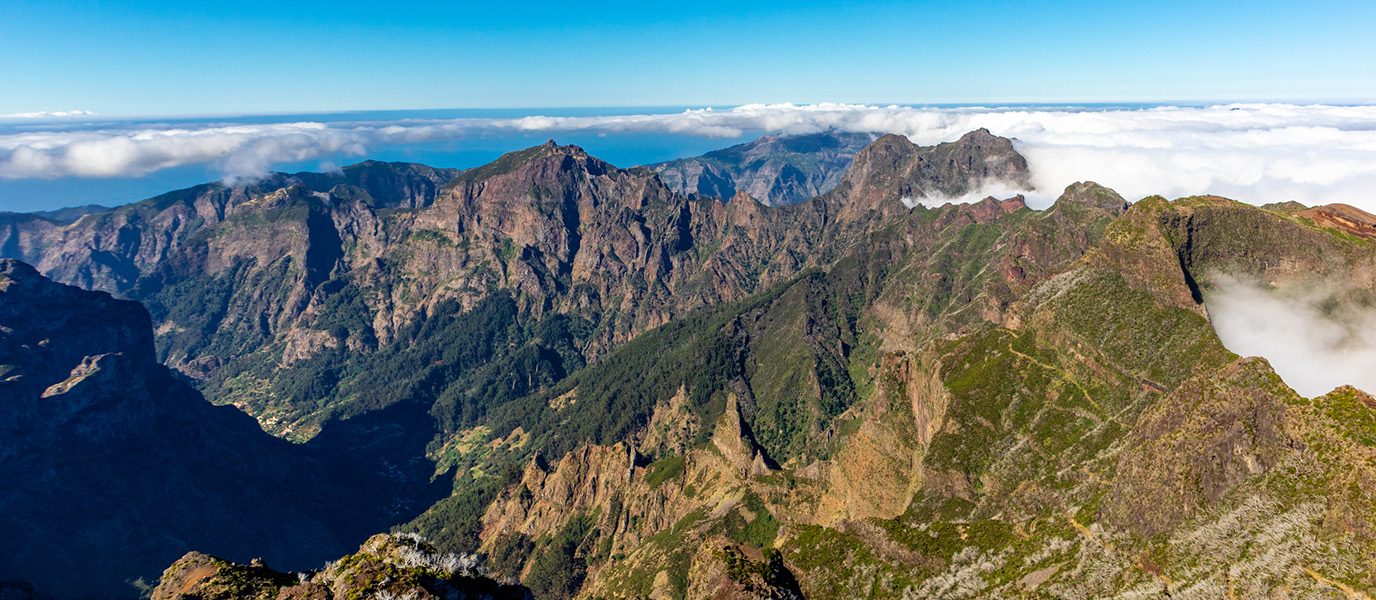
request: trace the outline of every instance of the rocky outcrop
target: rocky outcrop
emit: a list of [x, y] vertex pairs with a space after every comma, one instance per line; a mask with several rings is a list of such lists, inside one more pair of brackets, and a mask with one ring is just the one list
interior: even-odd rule
[[1296, 216], [1310, 218], [1317, 226], [1330, 228], [1361, 237], [1372, 239], [1376, 239], [1376, 216], [1346, 204], [1335, 203], [1294, 212]]
[[797, 581], [777, 553], [771, 550], [763, 552], [759, 549], [734, 543], [722, 536], [717, 536], [704, 542], [695, 555], [688, 573], [688, 583], [685, 599], [694, 600], [800, 600], [804, 597]]
[[1005, 187], [1029, 189], [1029, 171], [1025, 159], [1014, 150], [1010, 140], [992, 135], [985, 128], [963, 135], [959, 140], [930, 147], [919, 147], [900, 135], [889, 134], [882, 136], [857, 154], [852, 165], [836, 189], [828, 194], [841, 204], [838, 217], [840, 221], [868, 225], [908, 210], [902, 199], [912, 203], [929, 198], [957, 198], [993, 182]]
[[1100, 507], [1105, 521], [1130, 530], [1144, 538], [1170, 533], [1185, 520], [1219, 501], [1246, 478], [1265, 474], [1276, 465], [1282, 454], [1293, 444], [1285, 432], [1285, 390], [1277, 387], [1270, 367], [1260, 358], [1241, 359], [1218, 374], [1191, 379], [1145, 413], [1135, 428], [1132, 443], [1119, 459], [1113, 492]]
[[152, 600], [221, 600], [242, 599], [265, 600], [355, 600], [359, 598], [411, 598], [417, 600], [477, 600], [530, 599], [530, 593], [518, 587], [499, 584], [485, 577], [485, 572], [475, 556], [442, 555], [422, 539], [414, 536], [380, 534], [370, 538], [353, 554], [332, 562], [320, 570], [285, 573], [271, 569], [259, 558], [247, 565], [234, 563], [197, 552], [188, 553], [165, 570], [151, 596]]
[[772, 463], [755, 440], [748, 425], [741, 416], [738, 400], [736, 394], [729, 394], [723, 415], [713, 429], [712, 444], [732, 467], [743, 477], [768, 474]]

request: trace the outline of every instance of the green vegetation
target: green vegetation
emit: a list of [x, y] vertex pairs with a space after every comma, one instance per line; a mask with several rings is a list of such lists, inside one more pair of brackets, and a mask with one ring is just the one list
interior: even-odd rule
[[665, 458], [649, 465], [646, 470], [646, 481], [649, 486], [656, 487], [671, 479], [675, 479], [683, 475], [685, 458], [682, 454]]
[[482, 166], [464, 171], [444, 186], [445, 189], [455, 187], [463, 183], [476, 183], [500, 175], [510, 173], [527, 162], [540, 156], [545, 150], [545, 146], [541, 145], [518, 151], [510, 152], [504, 154], [494, 161]]
[[566, 600], [575, 596], [580, 588], [586, 573], [587, 566], [584, 556], [579, 550], [589, 536], [595, 532], [592, 528], [592, 519], [581, 515], [571, 519], [554, 538], [535, 552], [525, 582], [538, 597]]
[[1349, 386], [1343, 386], [1315, 400], [1324, 412], [1339, 428], [1344, 434], [1360, 444], [1370, 447], [1376, 447], [1376, 402], [1369, 396]]
[[486, 477], [474, 478], [470, 475], [455, 483], [456, 493], [439, 501], [409, 523], [395, 529], [400, 532], [415, 532], [434, 542], [438, 550], [445, 553], [468, 554], [476, 553], [481, 543], [479, 536], [482, 529], [481, 517], [492, 502], [502, 490], [520, 481], [521, 471], [514, 463], [507, 463], [501, 477]]
[[[726, 515], [723, 522], [725, 535], [738, 542], [763, 549], [772, 549], [778, 532], [781, 525], [756, 494], [747, 491], [742, 499], [740, 507]], [[741, 509], [748, 511], [750, 515], [748, 522]]]
[[487, 564], [491, 572], [510, 582], [519, 579], [525, 564], [534, 550], [534, 544], [526, 535], [519, 533], [505, 533], [495, 539], [490, 550], [487, 555]]

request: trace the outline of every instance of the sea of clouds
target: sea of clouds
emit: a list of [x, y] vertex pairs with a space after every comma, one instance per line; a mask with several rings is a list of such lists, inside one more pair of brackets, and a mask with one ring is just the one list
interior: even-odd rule
[[[680, 113], [609, 116], [425, 119], [378, 122], [289, 122], [258, 124], [184, 124], [128, 123], [100, 126], [64, 125], [63, 119], [0, 129], [0, 178], [133, 177], [184, 165], [208, 165], [228, 179], [253, 177], [283, 164], [339, 155], [365, 157], [376, 147], [511, 134], [538, 134], [553, 137], [569, 133], [651, 133], [720, 138], [727, 144], [749, 132], [810, 133], [828, 131], [899, 133], [922, 145], [951, 141], [980, 126], [1012, 140], [1031, 165], [1035, 190], [1028, 198], [1033, 207], [1047, 206], [1067, 184], [1088, 179], [1113, 188], [1132, 201], [1154, 193], [1170, 197], [1209, 193], [1257, 204], [1293, 200], [1312, 205], [1341, 201], [1376, 212], [1376, 106], [1262, 104], [1108, 109], [1084, 108], [939, 108], [837, 104], [796, 105], [784, 104], [689, 110]], [[0, 126], [18, 117], [33, 118], [36, 114], [0, 116]]]

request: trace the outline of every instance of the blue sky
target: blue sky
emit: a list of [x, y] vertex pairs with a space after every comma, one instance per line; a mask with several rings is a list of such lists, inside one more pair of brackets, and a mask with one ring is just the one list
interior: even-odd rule
[[852, 102], [883, 103], [1311, 100], [1360, 102], [1376, 99], [1376, 42], [1367, 30], [1376, 20], [1376, 2], [1174, 2], [791, 2], [787, 3], [467, 2], [78, 2], [7, 0], [0, 26], [0, 114], [87, 109], [103, 115], [169, 115], [424, 108], [732, 105], [756, 102]]

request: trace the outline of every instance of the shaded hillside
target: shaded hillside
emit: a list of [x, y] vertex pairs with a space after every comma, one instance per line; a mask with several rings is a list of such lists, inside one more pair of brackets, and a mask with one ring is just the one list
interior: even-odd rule
[[838, 184], [857, 152], [869, 144], [876, 136], [859, 133], [830, 132], [804, 135], [766, 135], [754, 141], [707, 153], [698, 157], [686, 158], [650, 165], [671, 189], [679, 193], [727, 199], [743, 192], [769, 206], [795, 204], [829, 191]]
[[264, 434], [253, 420], [231, 407], [214, 407], [155, 361], [152, 329], [146, 312], [139, 304], [51, 282], [23, 263], [0, 260], [0, 477], [7, 483], [0, 491], [0, 532], [8, 549], [0, 555], [0, 579], [29, 579], [44, 594], [136, 597], [139, 592], [125, 581], [155, 577], [169, 561], [195, 547], [241, 560], [263, 555], [278, 564], [306, 567], [346, 551], [369, 533], [389, 526], [398, 497], [420, 496], [420, 489], [389, 477], [382, 465], [291, 444]]

